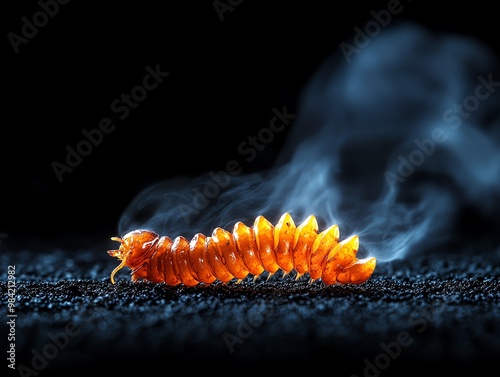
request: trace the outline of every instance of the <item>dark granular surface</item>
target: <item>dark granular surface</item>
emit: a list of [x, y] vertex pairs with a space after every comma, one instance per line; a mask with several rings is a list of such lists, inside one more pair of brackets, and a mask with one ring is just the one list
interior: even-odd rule
[[[59, 250], [39, 253], [24, 251], [2, 253], [2, 266], [15, 265], [16, 277], [15, 327], [16, 375], [51, 376], [57, 373], [98, 372], [111, 369], [114, 376], [137, 368], [142, 374], [158, 370], [164, 373], [175, 373], [173, 367], [188, 373], [197, 371], [239, 373], [293, 372], [311, 374], [321, 370], [326, 376], [383, 376], [417, 372], [431, 375], [439, 372], [471, 371], [475, 373], [495, 364], [500, 353], [500, 249], [485, 255], [463, 254], [440, 256], [430, 255], [379, 264], [370, 280], [361, 285], [343, 286], [325, 286], [320, 282], [311, 284], [305, 279], [296, 281], [293, 276], [265, 278], [187, 288], [131, 281], [124, 269], [117, 274], [117, 284], [110, 284], [109, 275], [117, 262], [105, 253], [88, 250], [76, 253]], [[2, 274], [2, 307], [7, 308], [7, 267]], [[8, 350], [9, 343], [4, 336], [3, 347]]]

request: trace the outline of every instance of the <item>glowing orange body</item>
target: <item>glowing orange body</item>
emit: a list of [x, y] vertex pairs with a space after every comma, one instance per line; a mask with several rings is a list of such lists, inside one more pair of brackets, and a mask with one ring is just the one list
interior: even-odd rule
[[287, 274], [295, 270], [297, 279], [308, 273], [311, 281], [320, 279], [326, 284], [360, 284], [369, 279], [377, 265], [374, 256], [361, 259], [356, 258], [360, 240], [355, 235], [339, 242], [339, 228], [334, 224], [319, 234], [317, 221], [313, 214], [297, 227], [289, 213], [284, 213], [275, 227], [263, 215], [256, 218], [251, 228], [238, 221], [231, 232], [218, 227], [208, 236], [198, 233], [189, 241], [181, 236], [171, 239], [148, 230], [139, 230], [131, 231], [122, 238], [112, 237], [112, 239], [121, 243], [119, 250], [108, 250], [109, 255], [119, 258], [122, 262], [110, 275], [113, 284], [115, 272], [124, 267], [128, 267], [132, 270], [131, 277], [132, 281], [143, 280], [159, 283], [163, 282], [171, 286], [179, 285], [194, 286], [201, 283], [210, 284], [217, 280], [227, 282], [236, 279], [241, 280], [252, 274], [256, 278], [266, 271], [270, 276], [280, 270]]

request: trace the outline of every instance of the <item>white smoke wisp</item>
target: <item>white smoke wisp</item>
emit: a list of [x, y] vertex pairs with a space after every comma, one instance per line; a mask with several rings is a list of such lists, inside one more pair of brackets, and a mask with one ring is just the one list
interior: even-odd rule
[[454, 237], [453, 229], [463, 206], [477, 207], [482, 214], [494, 216], [500, 208], [500, 120], [498, 116], [500, 77], [495, 71], [497, 56], [477, 41], [454, 35], [437, 35], [415, 24], [400, 24], [386, 29], [347, 64], [338, 54], [333, 54], [311, 78], [301, 94], [299, 110], [282, 153], [276, 164], [266, 172], [232, 177], [228, 184], [209, 200], [199, 193], [206, 189], [210, 177], [179, 178], [160, 183], [139, 194], [124, 212], [118, 230], [123, 233], [134, 228], [147, 227], [174, 236], [182, 234], [188, 237], [198, 232], [211, 232], [215, 226], [230, 227], [237, 221], [248, 223], [261, 214], [273, 222], [286, 210], [298, 223], [313, 213], [323, 227], [339, 223], [342, 239], [356, 233], [361, 237], [360, 253], [375, 256], [381, 263], [404, 258], [410, 253], [434, 248]]

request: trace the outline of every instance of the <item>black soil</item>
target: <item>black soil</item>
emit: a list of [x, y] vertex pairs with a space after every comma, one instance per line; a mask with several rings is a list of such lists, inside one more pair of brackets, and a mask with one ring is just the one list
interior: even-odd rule
[[[33, 252], [29, 250], [2, 253], [1, 308], [8, 309], [7, 274], [9, 265], [15, 266], [15, 368], [9, 369], [10, 362], [4, 358], [5, 368], [15, 376], [50, 376], [61, 373], [112, 371], [113, 376], [139, 369], [141, 375], [158, 370], [167, 373], [212, 373], [224, 372], [232, 374], [278, 372], [311, 375], [320, 371], [327, 376], [383, 376], [417, 372], [431, 375], [441, 371], [477, 372], [495, 364], [500, 353], [500, 250], [483, 255], [457, 254], [419, 256], [380, 264], [370, 280], [360, 285], [344, 286], [326, 286], [319, 282], [311, 284], [306, 280], [295, 280], [294, 276], [276, 276], [209, 286], [185, 287], [131, 281], [127, 271], [121, 269], [113, 286], [108, 278], [117, 261], [101, 250]], [[10, 350], [6, 334], [2, 340], [4, 351]], [[13, 318], [4, 316], [4, 323]]]

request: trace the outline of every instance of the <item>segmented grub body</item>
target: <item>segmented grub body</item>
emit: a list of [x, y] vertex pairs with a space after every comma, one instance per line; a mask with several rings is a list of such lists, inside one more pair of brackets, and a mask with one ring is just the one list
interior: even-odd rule
[[311, 215], [297, 226], [289, 213], [284, 213], [275, 226], [263, 216], [258, 216], [251, 227], [241, 222], [236, 223], [231, 232], [219, 227], [214, 229], [210, 237], [198, 232], [190, 241], [181, 235], [173, 239], [145, 229], [140, 229], [129, 232], [123, 238], [111, 237], [113, 241], [121, 242], [118, 250], [109, 250], [108, 254], [121, 260], [121, 264], [111, 272], [111, 282], [114, 283], [114, 276], [118, 270], [124, 267], [130, 267], [132, 281], [143, 280], [175, 286], [181, 284], [188, 286], [195, 286], [201, 283], [208, 285], [216, 281], [228, 282], [234, 279], [241, 280], [252, 274], [255, 279], [267, 271], [269, 277], [281, 270], [285, 275], [295, 271], [297, 279], [308, 274], [311, 282], [320, 279], [325, 285], [340, 284], [360, 284], [369, 279], [375, 269], [376, 257], [356, 258], [360, 240], [356, 234], [340, 242], [338, 225], [333, 225], [319, 233], [316, 216]]

